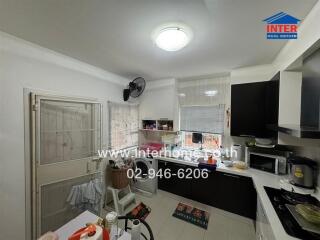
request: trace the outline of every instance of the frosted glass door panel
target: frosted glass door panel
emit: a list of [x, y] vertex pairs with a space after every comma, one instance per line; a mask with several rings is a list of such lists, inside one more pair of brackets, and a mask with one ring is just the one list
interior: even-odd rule
[[[41, 230], [42, 234], [48, 231], [52, 231], [58, 229], [67, 222], [74, 218], [85, 210], [83, 208], [75, 207], [71, 205], [66, 201], [71, 191], [72, 187], [78, 185], [85, 184], [89, 182], [93, 179], [99, 179], [101, 178], [100, 174], [95, 174], [93, 175], [89, 175], [59, 182], [41, 186], [40, 190], [41, 194], [41, 204], [42, 202], [41, 211], [41, 223], [42, 221]], [[94, 213], [99, 214], [95, 209], [87, 209]], [[97, 203], [99, 206], [100, 202]]]
[[40, 114], [40, 164], [50, 164], [70, 160], [85, 158], [97, 155], [97, 150], [100, 146], [96, 143], [99, 143], [101, 135], [99, 134], [100, 130], [100, 109], [95, 104], [76, 102], [41, 100], [40, 109], [41, 109]]
[[82, 212], [88, 210], [99, 215], [101, 210], [103, 192], [102, 185], [102, 158], [98, 158], [98, 150], [101, 149], [101, 140], [102, 132], [101, 127], [102, 105], [98, 102], [77, 98], [60, 97], [31, 94], [32, 110], [32, 125], [34, 129], [32, 133], [32, 141], [34, 148], [32, 148], [33, 157], [32, 165], [33, 173], [32, 178], [33, 184], [32, 189], [33, 239], [37, 239], [40, 235], [48, 231], [54, 231]]

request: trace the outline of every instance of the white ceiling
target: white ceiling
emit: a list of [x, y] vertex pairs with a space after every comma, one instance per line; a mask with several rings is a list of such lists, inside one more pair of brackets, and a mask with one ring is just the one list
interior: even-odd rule
[[[235, 68], [252, 65], [270, 63], [286, 42], [265, 40], [265, 26], [262, 20], [282, 10], [300, 19], [304, 19], [317, 0], [22, 0], [0, 0], [0, 29], [3, 31], [112, 72], [130, 78], [142, 76], [149, 80], [172, 77], [177, 78], [211, 74], [219, 72], [227, 72]], [[194, 33], [194, 39], [186, 48], [177, 52], [166, 52], [156, 47], [151, 40], [151, 33], [158, 26], [164, 23], [174, 21], [182, 22], [190, 26]]]

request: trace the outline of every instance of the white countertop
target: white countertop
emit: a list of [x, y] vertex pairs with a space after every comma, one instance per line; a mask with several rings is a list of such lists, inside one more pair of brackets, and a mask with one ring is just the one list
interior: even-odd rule
[[[264, 186], [280, 189], [280, 185], [283, 186], [283, 182], [287, 181], [288, 175], [277, 175], [262, 171], [254, 169], [249, 168], [244, 170], [233, 167], [227, 167], [222, 163], [218, 160], [216, 172], [218, 171], [245, 176], [251, 177], [252, 179], [258, 195], [260, 199], [265, 212], [275, 237], [278, 240], [296, 240], [297, 238], [292, 237], [286, 233], [266, 193], [264, 189]], [[159, 157], [156, 159], [167, 161], [188, 165], [196, 167], [199, 163], [188, 161], [180, 160], [172, 158], [164, 157]], [[319, 190], [318, 193], [313, 195], [319, 199]]]
[[[87, 224], [85, 223], [94, 223], [98, 221], [99, 217], [96, 215], [88, 211], [85, 211], [67, 223], [57, 230], [55, 232], [58, 236], [60, 240], [67, 240], [73, 233], [82, 228]], [[130, 234], [126, 233], [128, 232], [123, 232], [123, 235], [118, 239], [121, 240], [130, 240], [131, 238]]]

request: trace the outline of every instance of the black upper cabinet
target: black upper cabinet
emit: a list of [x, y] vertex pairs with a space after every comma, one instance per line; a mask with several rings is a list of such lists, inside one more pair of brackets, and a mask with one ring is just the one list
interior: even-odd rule
[[320, 67], [319, 69], [320, 63], [320, 49], [318, 49], [304, 60], [303, 63], [302, 73], [303, 73], [302, 87], [301, 98], [301, 126], [315, 127], [320, 128]]
[[278, 134], [278, 127], [279, 105], [279, 92], [280, 74], [277, 74], [273, 79], [273, 80], [266, 82], [266, 88], [265, 109], [265, 122], [266, 126], [265, 137], [272, 138], [277, 138]]
[[277, 132], [279, 97], [279, 85], [278, 74], [270, 81], [231, 85], [231, 136], [251, 136], [261, 138], [276, 138]]
[[265, 82], [260, 82], [254, 83], [232, 85], [231, 90], [231, 136], [253, 136], [260, 137], [264, 135], [265, 111], [263, 107], [265, 100]]

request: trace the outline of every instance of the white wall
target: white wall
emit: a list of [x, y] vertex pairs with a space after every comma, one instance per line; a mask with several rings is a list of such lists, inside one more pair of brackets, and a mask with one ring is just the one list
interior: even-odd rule
[[235, 69], [231, 71], [231, 84], [238, 84], [255, 82], [264, 81], [270, 80], [276, 73], [276, 71], [273, 65], [271, 64], [267, 64], [263, 65], [259, 65], [241, 68]]
[[289, 40], [283, 49], [282, 49], [273, 62], [274, 67], [279, 70], [284, 70], [288, 67], [294, 62], [301, 56], [315, 43], [320, 39], [320, 29], [319, 25], [320, 17], [320, 1], [318, 1], [310, 12], [306, 17], [301, 24], [298, 29], [298, 40]]
[[[314, 7], [304, 20], [298, 29], [298, 40], [289, 40], [283, 49], [279, 53], [273, 62], [269, 64], [236, 69], [231, 72], [231, 80], [232, 84], [244, 83], [258, 81], [265, 81], [270, 80], [273, 75], [279, 71], [284, 71], [294, 63], [299, 62], [301, 56], [320, 39], [320, 30], [319, 26], [320, 12], [320, 2], [318, 1]], [[298, 138], [291, 137], [287, 135], [280, 134], [279, 139], [282, 144], [301, 146], [320, 146], [320, 140], [315, 140], [311, 141]], [[280, 94], [280, 102], [281, 111], [285, 111], [284, 107], [295, 104], [294, 108], [296, 109], [301, 105], [295, 102], [295, 100], [300, 97], [289, 91], [282, 91]], [[281, 113], [280, 120], [288, 123], [288, 120], [292, 114], [284, 115], [286, 113]], [[289, 78], [283, 86], [286, 85], [290, 85]], [[296, 123], [297, 119], [295, 112], [294, 115]], [[282, 73], [282, 77], [287, 74]], [[292, 102], [290, 104], [290, 98]], [[283, 102], [284, 99], [287, 102]]]
[[241, 68], [235, 69], [231, 71], [231, 83], [233, 84], [260, 81], [265, 81], [269, 80], [276, 72], [285, 70], [292, 64], [299, 60], [302, 55], [310, 48], [320, 39], [320, 30], [319, 26], [320, 14], [320, 1], [318, 1], [310, 12], [306, 17], [301, 24], [298, 29], [298, 39], [294, 40], [289, 40], [287, 44], [283, 47], [276, 57], [273, 62], [269, 64], [252, 66]]
[[259, 65], [235, 69], [231, 71], [231, 83], [234, 84], [269, 80], [273, 75], [279, 71], [283, 71], [296, 61], [313, 45], [320, 39], [320, 30], [319, 26], [320, 14], [320, 1], [318, 1], [299, 27], [298, 30], [298, 40], [289, 40], [288, 42], [280, 52], [272, 63], [263, 65]]
[[[67, 57], [18, 39], [0, 32], [0, 147], [0, 225], [1, 239], [26, 239], [25, 234], [27, 230], [25, 226], [26, 222], [26, 210], [31, 206], [25, 206], [26, 201], [25, 194], [25, 172], [24, 139], [24, 123], [23, 90], [25, 88], [46, 90], [60, 95], [96, 98], [103, 102], [105, 110], [107, 101], [122, 101], [122, 89], [127, 80], [120, 77]], [[107, 134], [107, 117], [105, 111], [104, 118], [104, 144], [106, 144]]]

